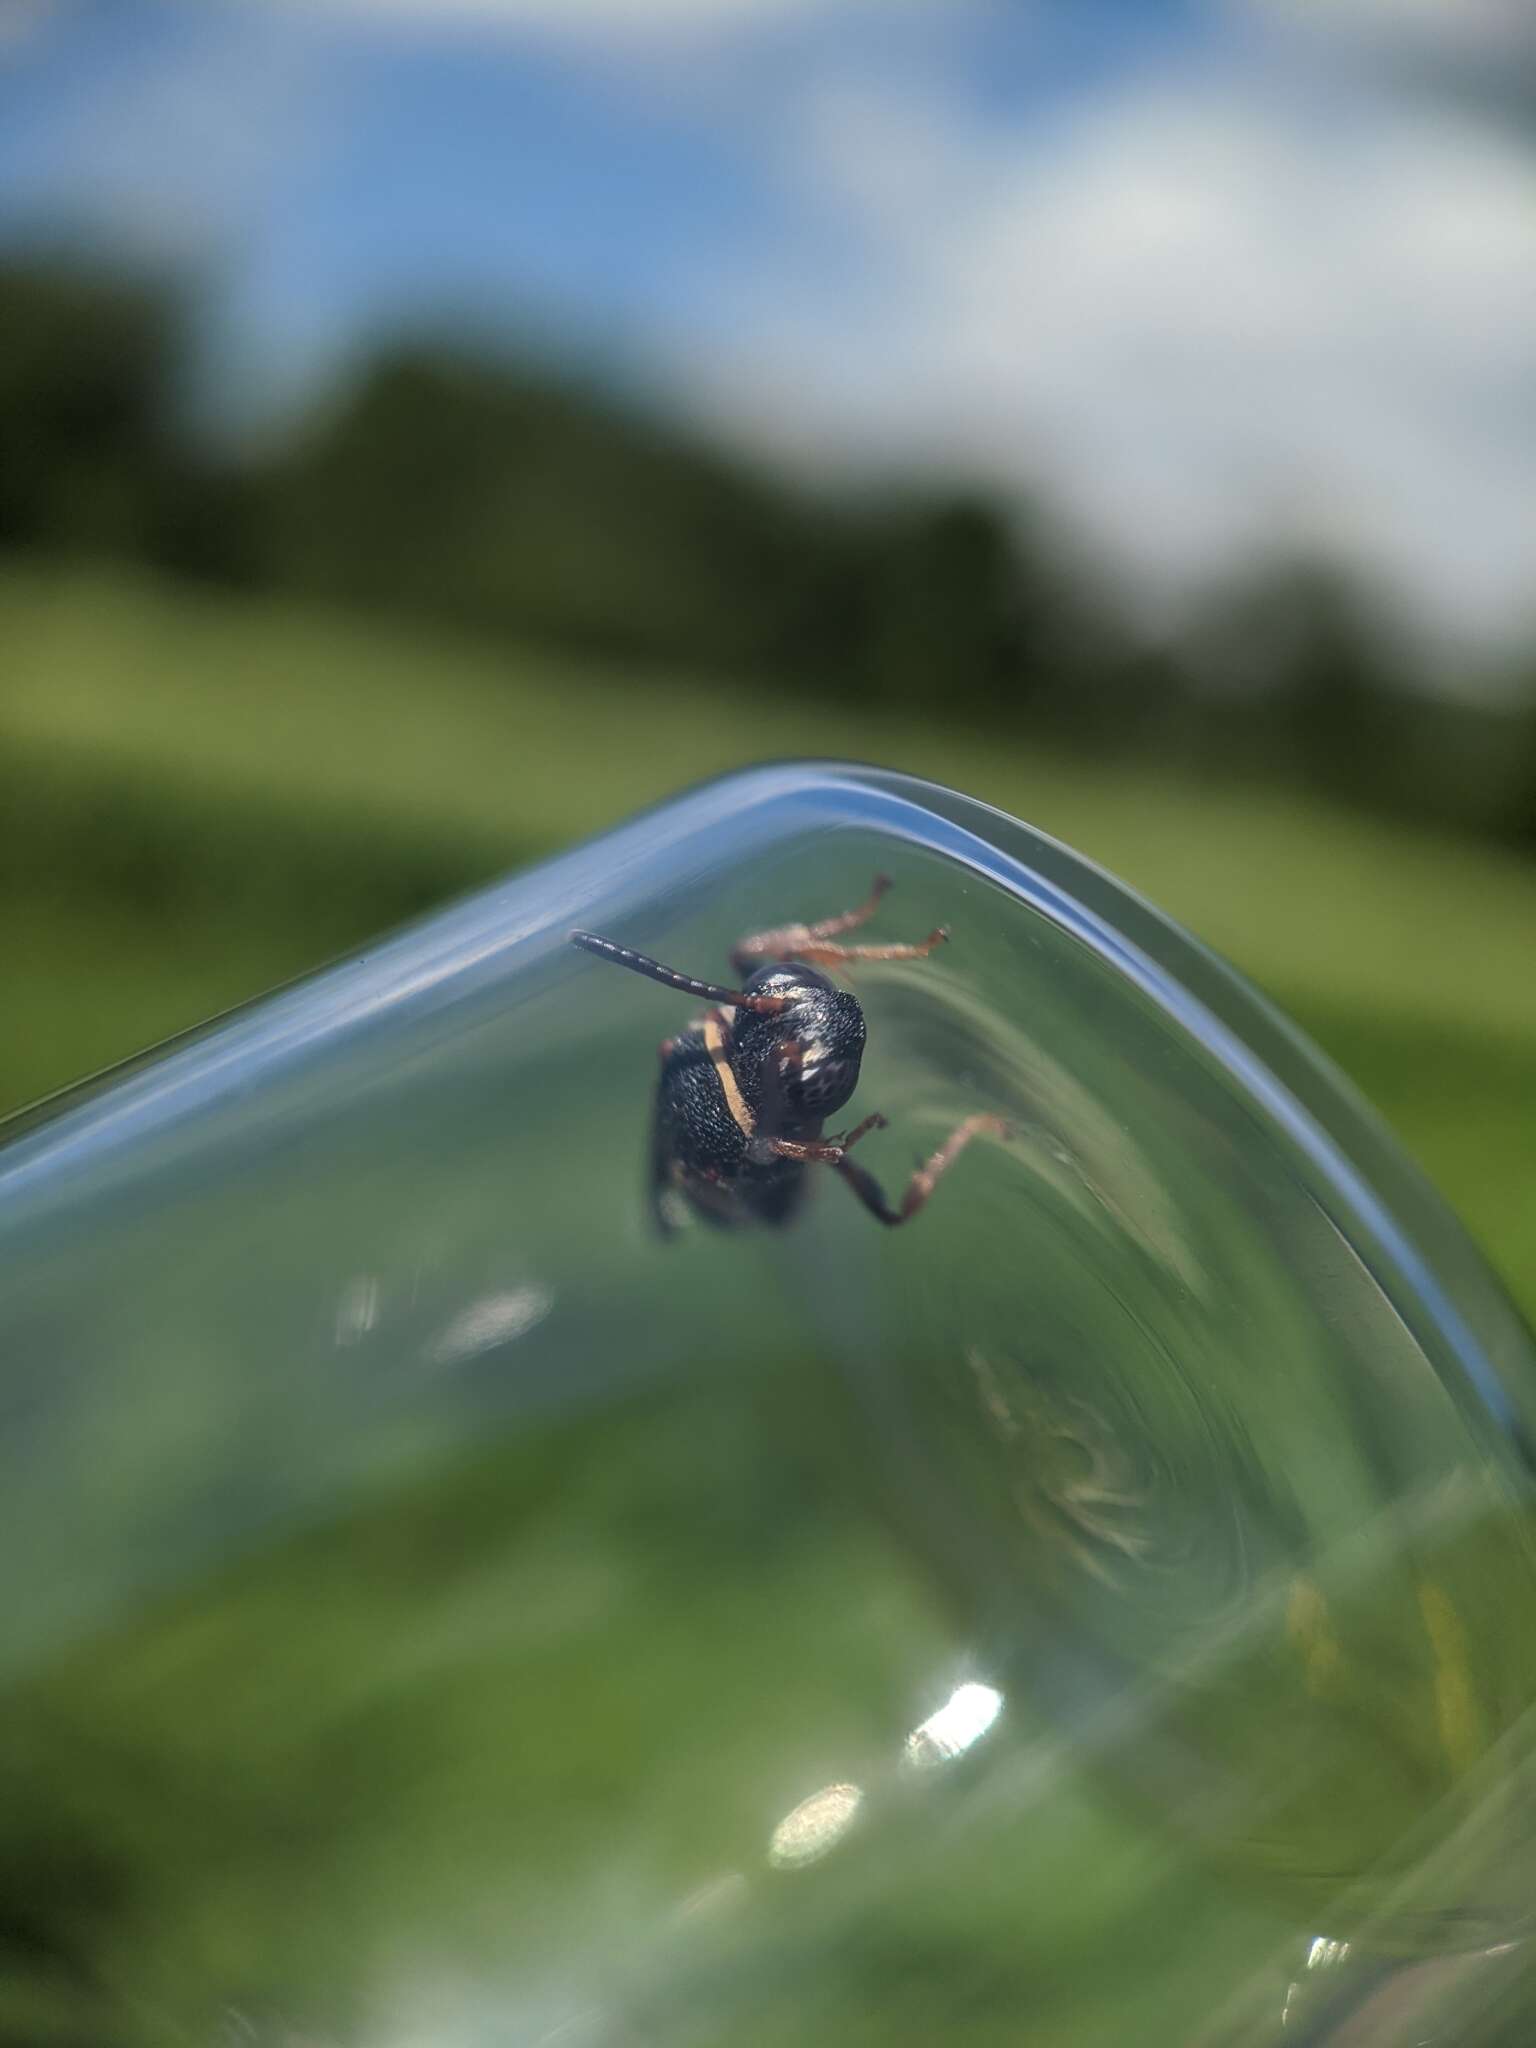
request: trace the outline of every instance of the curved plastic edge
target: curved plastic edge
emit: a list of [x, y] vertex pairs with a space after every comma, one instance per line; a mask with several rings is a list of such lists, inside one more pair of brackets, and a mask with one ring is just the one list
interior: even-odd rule
[[738, 848], [782, 842], [804, 829], [864, 829], [891, 834], [968, 866], [1077, 937], [1194, 1039], [1309, 1165], [1327, 1190], [1329, 1209], [1411, 1331], [1442, 1370], [1453, 1359], [1463, 1381], [1460, 1393], [1492, 1426], [1522, 1474], [1535, 1473], [1536, 1349], [1523, 1323], [1467, 1234], [1354, 1090], [1245, 978], [1152, 905], [1081, 854], [992, 806], [896, 771], [831, 763], [789, 763], [745, 770], [692, 790], [524, 874], [477, 892], [368, 949], [15, 1119], [0, 1143], [0, 1226], [83, 1199], [135, 1174], [135, 1154], [148, 1138], [181, 1128], [193, 1143], [203, 1113], [313, 1057], [405, 1010], [426, 1011], [564, 947], [566, 931], [600, 901], [608, 911], [645, 898], [659, 861], [676, 877], [707, 883], [725, 828]]
[[[1128, 886], [1076, 851], [992, 806], [913, 777], [879, 770], [854, 770], [850, 779], [946, 820], [985, 852], [975, 864], [1083, 938], [1191, 1034], [1317, 1170], [1331, 1189], [1331, 1213], [1430, 1356], [1454, 1357], [1474, 1407], [1493, 1424], [1524, 1477], [1536, 1476], [1536, 1342], [1500, 1283], [1452, 1210], [1407, 1158], [1384, 1122], [1340, 1072], [1245, 976]], [[1436, 1246], [1432, 1262], [1420, 1248], [1426, 1241]], [[999, 873], [998, 854], [1014, 872]]]

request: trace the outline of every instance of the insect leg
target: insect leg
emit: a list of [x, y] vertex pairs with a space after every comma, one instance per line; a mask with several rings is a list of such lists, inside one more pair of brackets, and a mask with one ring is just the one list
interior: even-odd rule
[[873, 1112], [846, 1135], [826, 1141], [795, 1140], [773, 1137], [761, 1141], [764, 1150], [776, 1156], [799, 1161], [825, 1163], [839, 1168], [849, 1150], [870, 1130], [887, 1126], [887, 1120], [880, 1112]]
[[829, 942], [814, 942], [795, 949], [792, 957], [812, 965], [837, 965], [855, 961], [923, 959], [949, 938], [948, 927], [937, 927], [920, 943], [844, 946]]
[[847, 1147], [835, 1141], [805, 1141], [774, 1137], [760, 1141], [762, 1149], [773, 1156], [796, 1161], [825, 1163], [839, 1168]]
[[888, 1120], [881, 1112], [872, 1112], [862, 1120], [859, 1124], [836, 1140], [845, 1155], [865, 1135], [871, 1130], [887, 1128]]
[[873, 1215], [886, 1226], [896, 1227], [910, 1220], [927, 1201], [941, 1177], [974, 1137], [984, 1134], [1007, 1137], [1010, 1129], [1003, 1119], [984, 1113], [965, 1118], [942, 1144], [912, 1175], [897, 1207], [892, 1209], [875, 1177], [845, 1157], [829, 1162]]
[[746, 936], [737, 942], [730, 955], [734, 970], [745, 975], [753, 962], [765, 959], [805, 958], [804, 948], [853, 929], [870, 919], [892, 884], [889, 877], [876, 875], [867, 899], [856, 908], [813, 923], [796, 923]]

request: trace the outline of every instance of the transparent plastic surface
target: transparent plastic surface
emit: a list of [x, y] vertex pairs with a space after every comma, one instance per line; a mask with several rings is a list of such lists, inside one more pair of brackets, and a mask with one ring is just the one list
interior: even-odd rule
[[[1536, 1381], [1529, 1341], [1458, 1229], [1349, 1094], [1239, 980], [1102, 874], [1007, 818], [936, 788], [869, 771], [785, 767], [710, 786], [16, 1126], [0, 1157], [4, 1647], [3, 2041], [535, 2044], [1502, 2042], [1529, 2039], [1536, 1998], [1527, 1945], [1535, 1864], [1536, 1547], [1527, 1451]], [[883, 1231], [826, 1169], [790, 1228], [657, 1241], [642, 1196], [657, 1042], [687, 1020], [689, 1002], [570, 948], [578, 924], [714, 977], [740, 932], [847, 908], [880, 870], [895, 880], [872, 936], [953, 935], [933, 959], [858, 968], [870, 1043], [850, 1115], [887, 1114], [859, 1155], [892, 1189], [961, 1116], [998, 1112], [1012, 1135], [975, 1142], [908, 1228]]]

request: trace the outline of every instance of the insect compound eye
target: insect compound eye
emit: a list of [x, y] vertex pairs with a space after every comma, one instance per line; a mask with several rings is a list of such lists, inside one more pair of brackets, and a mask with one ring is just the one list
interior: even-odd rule
[[863, 1013], [851, 995], [830, 988], [806, 990], [804, 999], [796, 1003], [781, 1022], [787, 1062], [788, 1105], [807, 1117], [824, 1117], [845, 1105], [857, 1086], [865, 1040]]
[[839, 1109], [849, 1098], [858, 1084], [859, 1060], [827, 1058], [808, 1060], [799, 1073], [797, 1091], [801, 1105], [814, 1113], [823, 1114]]

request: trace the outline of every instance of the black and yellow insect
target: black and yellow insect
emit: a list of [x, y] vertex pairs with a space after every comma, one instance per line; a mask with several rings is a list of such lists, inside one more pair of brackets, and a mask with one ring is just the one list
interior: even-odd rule
[[806, 1196], [808, 1166], [824, 1163], [839, 1175], [879, 1221], [892, 1227], [911, 1220], [963, 1148], [980, 1133], [1007, 1134], [1001, 1119], [987, 1114], [968, 1116], [912, 1175], [898, 1203], [890, 1205], [875, 1178], [848, 1156], [861, 1138], [887, 1122], [877, 1111], [837, 1137], [824, 1137], [824, 1120], [844, 1107], [856, 1089], [867, 1032], [858, 1000], [817, 970], [854, 961], [926, 958], [949, 934], [939, 927], [918, 944], [844, 945], [839, 938], [872, 917], [890, 882], [879, 876], [860, 907], [816, 923], [789, 925], [747, 936], [732, 949], [732, 966], [744, 985], [735, 989], [690, 977], [606, 938], [580, 930], [570, 934], [575, 945], [710, 1005], [684, 1032], [662, 1041], [653, 1120], [649, 1184], [653, 1211], [663, 1234], [673, 1235], [690, 1210], [713, 1225], [730, 1227], [752, 1222], [781, 1226], [795, 1214]]

